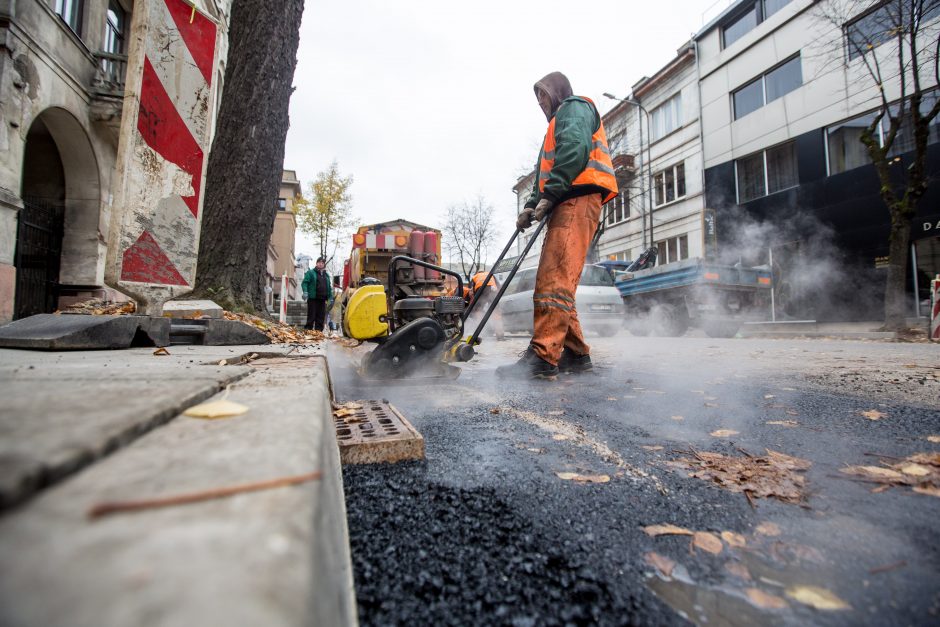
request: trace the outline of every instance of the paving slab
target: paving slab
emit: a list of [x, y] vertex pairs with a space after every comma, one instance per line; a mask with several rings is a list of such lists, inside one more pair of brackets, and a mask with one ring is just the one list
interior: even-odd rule
[[[50, 353], [40, 353], [0, 349], [0, 472], [0, 509], [20, 503], [41, 489], [75, 472], [153, 428], [168, 421], [186, 407], [214, 394], [226, 385], [248, 374], [247, 367], [206, 367], [201, 364], [256, 351], [261, 347], [248, 346], [237, 349], [172, 348], [169, 355], [155, 356], [152, 349]], [[273, 349], [282, 352], [290, 349]]]
[[[147, 626], [202, 624], [215, 625], [356, 625], [356, 615], [338, 450], [332, 428], [330, 381], [324, 356], [261, 357], [247, 366], [202, 366], [188, 370], [191, 376], [210, 371], [252, 371], [217, 397], [247, 405], [248, 412], [239, 416], [209, 421], [181, 415], [0, 517], [0, 625]], [[321, 480], [198, 503], [108, 516], [92, 520], [86, 515], [91, 507], [104, 501], [152, 498], [304, 474], [320, 470]]]
[[221, 319], [223, 316], [223, 310], [221, 306], [210, 300], [174, 300], [166, 302], [163, 306], [163, 315], [167, 317], [176, 318], [206, 318]]

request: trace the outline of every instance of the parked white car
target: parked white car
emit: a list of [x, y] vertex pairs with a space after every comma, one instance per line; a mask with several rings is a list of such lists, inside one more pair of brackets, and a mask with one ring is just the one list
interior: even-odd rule
[[[585, 266], [575, 295], [578, 318], [584, 331], [589, 333], [593, 332], [603, 336], [614, 336], [623, 324], [623, 304], [620, 294], [607, 270], [601, 266], [589, 264]], [[499, 310], [502, 314], [504, 327], [507, 332], [533, 332], [533, 297], [537, 268], [528, 268], [518, 272], [499, 303]], [[509, 273], [495, 275], [500, 286]]]

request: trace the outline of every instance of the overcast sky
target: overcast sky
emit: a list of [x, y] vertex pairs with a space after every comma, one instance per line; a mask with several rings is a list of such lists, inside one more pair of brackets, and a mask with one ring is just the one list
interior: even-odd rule
[[[402, 218], [441, 229], [449, 206], [483, 195], [495, 208], [500, 231], [497, 253], [510, 234], [515, 217], [515, 198], [511, 189], [518, 177], [533, 166], [546, 125], [531, 86], [546, 73], [557, 70], [568, 75], [576, 94], [592, 97], [604, 113], [615, 104], [602, 95], [603, 91], [626, 97], [632, 84], [662, 67], [702, 24], [728, 5], [728, 0], [674, 0], [640, 2], [633, 0], [577, 1], [481, 0], [466, 2], [439, 0], [346, 0], [329, 2], [307, 0], [302, 24], [284, 167], [296, 170], [304, 186], [335, 159], [343, 173], [353, 175], [353, 212], [362, 225]], [[297, 253], [317, 254], [311, 238], [298, 233]]]

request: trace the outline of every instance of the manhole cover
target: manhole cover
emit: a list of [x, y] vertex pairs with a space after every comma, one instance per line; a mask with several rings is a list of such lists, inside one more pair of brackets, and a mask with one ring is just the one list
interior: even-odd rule
[[349, 402], [338, 406], [334, 411], [333, 416], [341, 462], [347, 464], [390, 463], [399, 461], [424, 459], [425, 454], [423, 437], [395, 407], [385, 401], [362, 400]]

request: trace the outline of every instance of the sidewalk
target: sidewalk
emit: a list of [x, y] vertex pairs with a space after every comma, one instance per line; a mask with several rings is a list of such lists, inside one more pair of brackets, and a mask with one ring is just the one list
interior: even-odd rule
[[[271, 345], [236, 347], [174, 346], [168, 356], [155, 356], [152, 349], [63, 353], [0, 350], [0, 502], [0, 623], [7, 625], [85, 625], [92, 626], [207, 624], [244, 625], [356, 624], [356, 614], [340, 466], [332, 421], [330, 380], [325, 358], [314, 347], [297, 350]], [[88, 510], [101, 502], [156, 498], [317, 472], [322, 473], [320, 480], [195, 503], [89, 519]], [[244, 415], [205, 421], [181, 415], [185, 408], [214, 396], [224, 387], [229, 388], [217, 396], [250, 407]], [[240, 357], [258, 354], [249, 364], [238, 364]]]

